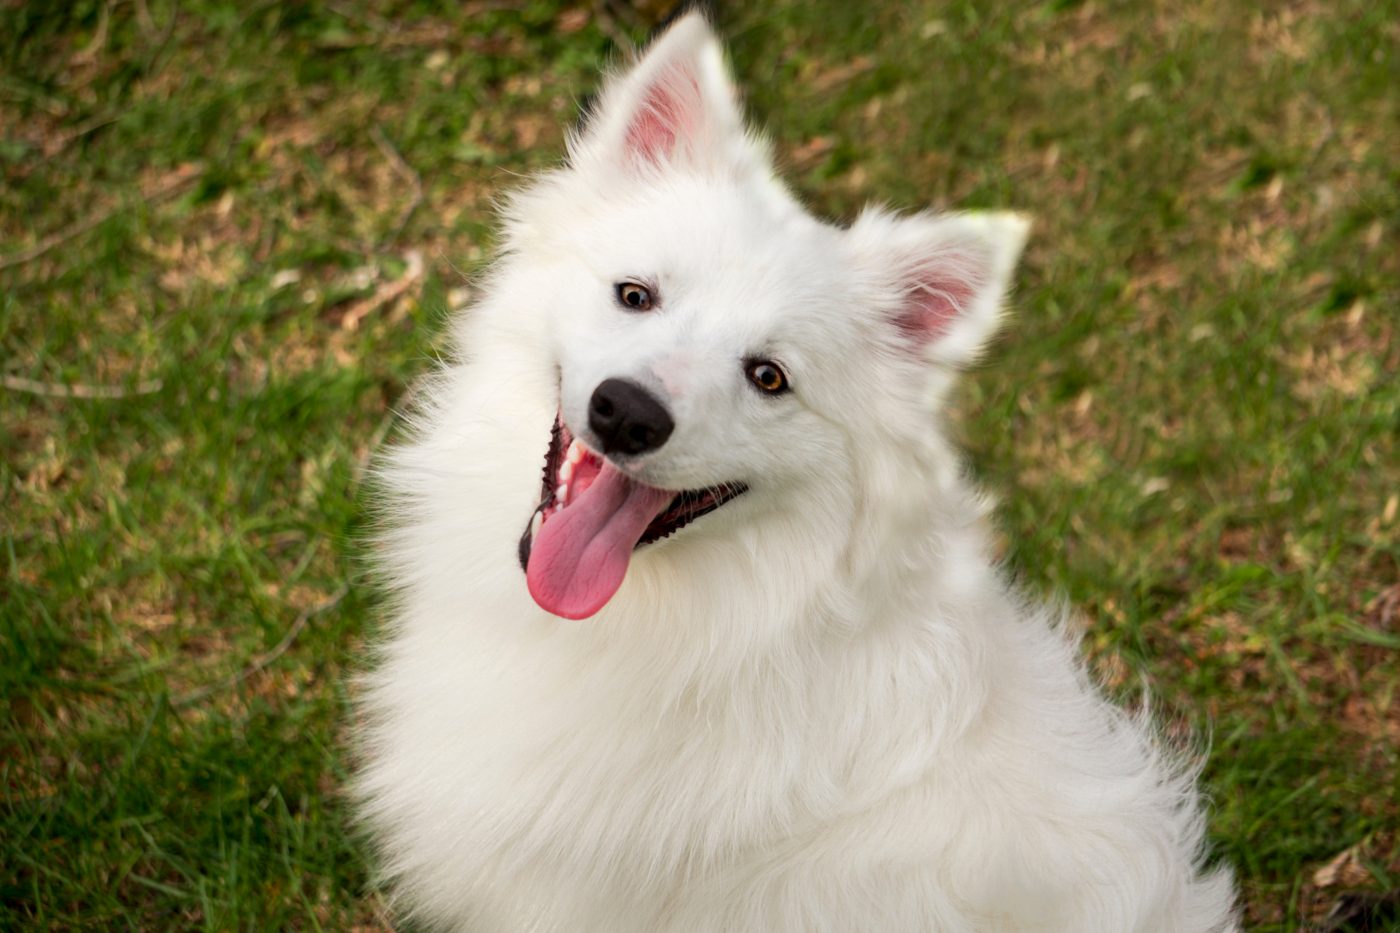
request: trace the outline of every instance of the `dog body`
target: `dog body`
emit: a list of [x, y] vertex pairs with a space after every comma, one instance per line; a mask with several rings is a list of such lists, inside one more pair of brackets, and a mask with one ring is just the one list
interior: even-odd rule
[[398, 588], [394, 628], [367, 691], [360, 801], [402, 905], [435, 926], [478, 931], [1210, 931], [1230, 928], [1233, 894], [1227, 871], [1201, 871], [1202, 822], [1190, 775], [1156, 750], [1148, 724], [1111, 708], [1089, 684], [1057, 615], [1020, 600], [997, 573], [984, 523], [986, 510], [938, 427], [938, 410], [956, 370], [990, 336], [1026, 227], [1012, 215], [898, 217], [872, 210], [844, 230], [809, 217], [773, 177], [763, 145], [745, 133], [716, 41], [701, 17], [681, 18], [632, 70], [609, 83], [567, 166], [514, 196], [486, 298], [459, 324], [461, 356], [430, 383], [414, 437], [383, 469], [395, 509], [385, 537], [386, 571]]

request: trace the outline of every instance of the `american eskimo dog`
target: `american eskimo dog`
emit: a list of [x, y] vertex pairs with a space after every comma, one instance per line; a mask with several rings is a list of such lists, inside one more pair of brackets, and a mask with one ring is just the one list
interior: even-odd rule
[[1059, 614], [1021, 599], [998, 572], [984, 524], [986, 511], [939, 426], [949, 383], [992, 333], [1028, 224], [1013, 214], [897, 215], [871, 208], [847, 228], [813, 219], [775, 179], [764, 143], [746, 131], [717, 40], [701, 15], [681, 17], [630, 70], [607, 81], [590, 122], [570, 141], [568, 162], [512, 196], [486, 297], [459, 321], [457, 358], [432, 379], [411, 440], [387, 460], [386, 570], [398, 593], [392, 631], [367, 690], [359, 796], [402, 910], [435, 928], [546, 933], [658, 931], [1214, 931], [1231, 927], [1233, 892], [1228, 872], [1203, 868], [1203, 821], [1191, 775], [1155, 746], [1150, 726], [1111, 707], [1087, 680]]

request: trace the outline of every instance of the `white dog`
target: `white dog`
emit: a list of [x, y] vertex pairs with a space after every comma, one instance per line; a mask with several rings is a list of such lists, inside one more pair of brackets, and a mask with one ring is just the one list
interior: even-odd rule
[[1234, 923], [1229, 872], [1203, 869], [1203, 822], [1191, 775], [1155, 746], [1150, 725], [1110, 707], [1088, 682], [1058, 613], [1022, 600], [997, 570], [985, 526], [986, 511], [939, 426], [952, 377], [992, 333], [1028, 224], [1012, 214], [898, 216], [870, 209], [846, 229], [810, 217], [774, 177], [764, 144], [746, 132], [719, 46], [703, 17], [679, 19], [631, 70], [608, 81], [591, 121], [570, 144], [568, 164], [512, 196], [486, 298], [459, 322], [459, 357], [432, 381], [412, 440], [387, 462], [386, 569], [398, 593], [393, 630], [367, 691], [359, 795], [402, 909], [434, 927], [481, 931], [1104, 931], [1223, 931]]

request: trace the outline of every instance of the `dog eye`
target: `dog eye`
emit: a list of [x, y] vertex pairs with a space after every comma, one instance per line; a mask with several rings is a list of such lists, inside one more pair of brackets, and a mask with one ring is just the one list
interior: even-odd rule
[[763, 392], [772, 395], [781, 394], [789, 389], [786, 373], [776, 364], [766, 359], [748, 362], [746, 369], [747, 376], [751, 383]]
[[618, 302], [624, 309], [636, 311], [646, 311], [651, 309], [653, 305], [653, 299], [651, 291], [646, 286], [633, 282], [620, 282], [615, 285], [615, 295]]

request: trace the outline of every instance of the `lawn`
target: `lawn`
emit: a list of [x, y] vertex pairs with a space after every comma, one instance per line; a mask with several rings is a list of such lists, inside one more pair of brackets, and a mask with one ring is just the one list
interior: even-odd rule
[[[560, 156], [563, 133], [617, 42], [644, 36], [656, 3], [454, 2], [235, 3], [211, 0], [0, 1], [0, 910], [0, 929], [343, 929], [389, 925], [345, 800], [355, 682], [377, 624], [363, 476], [413, 382], [443, 349], [447, 309], [470, 299], [474, 275], [492, 251], [492, 199]], [[1398, 2], [1233, 2], [783, 2], [722, 5], [721, 22], [753, 114], [769, 127], [789, 179], [815, 209], [847, 219], [869, 198], [904, 207], [1013, 207], [1037, 218], [1008, 329], [958, 398], [957, 429], [992, 492], [1010, 570], [1034, 589], [1064, 592], [1081, 613], [1092, 663], [1117, 695], [1134, 702], [1146, 683], [1168, 728], [1210, 737], [1211, 831], [1218, 855], [1238, 866], [1250, 929], [1395, 929], [1400, 860], [1400, 12]], [[1389, 919], [1332, 922], [1389, 891]]]

